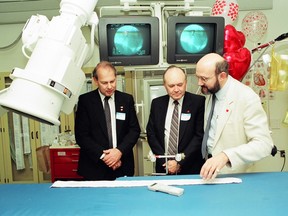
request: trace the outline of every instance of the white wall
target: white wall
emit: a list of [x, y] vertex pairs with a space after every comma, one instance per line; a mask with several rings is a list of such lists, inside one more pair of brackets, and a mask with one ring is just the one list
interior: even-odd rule
[[[268, 102], [270, 122], [273, 123], [272, 128], [272, 133], [273, 139], [279, 150], [280, 149], [284, 149], [288, 154], [288, 127], [283, 126], [281, 123], [288, 108], [288, 91], [283, 92], [274, 92], [274, 99]], [[260, 42], [265, 43], [274, 39], [283, 33], [288, 32], [288, 15], [287, 11], [288, 5], [288, 0], [273, 0], [273, 10], [264, 10], [262, 11], [266, 16], [268, 20], [268, 30]], [[4, 50], [0, 50], [0, 72], [5, 72], [10, 71], [15, 67], [24, 68], [28, 60], [21, 54], [21, 42], [18, 42], [14, 47]], [[25, 23], [21, 24], [5, 25], [0, 25], [0, 47], [6, 46], [14, 41], [19, 35]], [[270, 157], [260, 162], [257, 171], [280, 171], [284, 160], [277, 154], [274, 158]], [[238, 20], [233, 24], [237, 30], [241, 31], [241, 24], [243, 19], [249, 11], [240, 11], [239, 14]], [[99, 60], [98, 50], [96, 48], [93, 58], [84, 66], [92, 67], [96, 65]], [[247, 39], [245, 47], [252, 49], [256, 46]], [[253, 59], [254, 61], [257, 55], [253, 55]], [[284, 170], [288, 171], [288, 164]], [[288, 54], [288, 41], [286, 51]]]

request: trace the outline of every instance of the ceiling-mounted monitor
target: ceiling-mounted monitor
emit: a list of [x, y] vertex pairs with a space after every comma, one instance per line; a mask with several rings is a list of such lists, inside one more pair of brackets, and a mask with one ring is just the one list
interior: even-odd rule
[[157, 17], [145, 16], [119, 16], [115, 17], [101, 17], [99, 20], [99, 44], [100, 60], [105, 60], [111, 62], [114, 66], [149, 65], [156, 65], [159, 61], [159, 21]]
[[167, 53], [166, 57], [169, 64], [192, 64], [196, 63], [201, 57], [208, 53], [217, 53], [221, 55], [223, 54], [224, 40], [224, 32], [225, 22], [223, 17], [209, 16], [172, 16], [167, 18]]

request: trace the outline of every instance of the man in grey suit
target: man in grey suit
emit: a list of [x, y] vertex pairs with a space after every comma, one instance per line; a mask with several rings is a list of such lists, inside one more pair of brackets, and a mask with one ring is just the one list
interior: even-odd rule
[[206, 55], [199, 60], [196, 67], [196, 75], [198, 78], [198, 84], [201, 88], [202, 94], [211, 94], [206, 97], [205, 120], [205, 128], [206, 126], [209, 113], [210, 113], [212, 101], [212, 95], [215, 95], [215, 104], [210, 127], [208, 134], [208, 138], [207, 143], [203, 143], [202, 154], [207, 159], [200, 172], [203, 179], [207, 179], [215, 178], [219, 172], [224, 173], [236, 173], [247, 172], [254, 162], [259, 160], [271, 154], [273, 143], [269, 130], [267, 116], [263, 108], [259, 97], [252, 89], [230, 76], [228, 72], [228, 62], [221, 56], [214, 53]]
[[[149, 119], [146, 130], [149, 145], [154, 155], [164, 155], [169, 156], [177, 154], [184, 154], [185, 158], [180, 161], [175, 160], [175, 158], [169, 158], [169, 160], [161, 159], [156, 160], [156, 173], [175, 174], [199, 174], [202, 164], [203, 166], [204, 161], [201, 154], [201, 146], [203, 134], [204, 115], [205, 97], [187, 92], [186, 93], [187, 77], [185, 72], [182, 68], [172, 65], [166, 69], [163, 75], [164, 86], [168, 94], [154, 99], [152, 101]], [[170, 145], [169, 141], [171, 137], [171, 130], [173, 111], [175, 108], [175, 101], [177, 101], [177, 105], [179, 109], [177, 123], [178, 121], [177, 131], [175, 136], [176, 144], [175, 152], [171, 154], [169, 150]]]
[[[99, 87], [95, 90], [80, 96], [76, 112], [75, 127], [75, 135], [77, 144], [80, 146], [80, 155], [78, 165], [78, 174], [84, 177], [85, 180], [112, 180], [122, 176], [134, 176], [134, 165], [133, 148], [136, 143], [140, 133], [140, 129], [135, 110], [133, 96], [116, 90], [116, 69], [111, 63], [104, 61], [97, 65], [93, 72], [93, 79]], [[105, 107], [108, 102], [109, 112], [106, 117]], [[109, 123], [105, 118], [109, 118]]]

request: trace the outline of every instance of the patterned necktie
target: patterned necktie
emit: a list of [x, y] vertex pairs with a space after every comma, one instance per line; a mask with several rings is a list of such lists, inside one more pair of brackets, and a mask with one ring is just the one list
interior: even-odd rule
[[215, 94], [213, 94], [212, 99], [212, 103], [210, 112], [208, 118], [207, 123], [204, 134], [202, 144], [202, 155], [204, 159], [207, 155], [207, 143], [209, 135], [209, 131], [211, 124], [211, 122], [214, 110], [216, 98]]
[[108, 101], [111, 98], [106, 96], [104, 100], [104, 108], [105, 116], [106, 120], [107, 128], [109, 143], [109, 147], [111, 148], [113, 147], [112, 136], [112, 131], [111, 118], [110, 107]]
[[174, 103], [174, 109], [172, 117], [170, 131], [168, 147], [168, 155], [176, 155], [178, 152], [178, 106], [179, 104], [177, 100], [175, 100]]

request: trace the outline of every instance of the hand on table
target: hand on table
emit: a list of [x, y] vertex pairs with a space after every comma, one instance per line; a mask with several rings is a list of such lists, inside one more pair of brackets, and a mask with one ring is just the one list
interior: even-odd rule
[[229, 159], [225, 153], [221, 152], [221, 153], [208, 159], [201, 168], [200, 175], [204, 180], [208, 180], [216, 178], [216, 177], [220, 171], [229, 161]]

